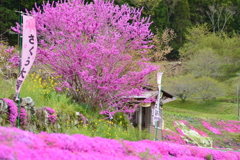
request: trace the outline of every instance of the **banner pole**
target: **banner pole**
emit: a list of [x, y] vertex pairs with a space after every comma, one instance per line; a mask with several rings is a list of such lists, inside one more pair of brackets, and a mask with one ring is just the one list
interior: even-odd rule
[[[158, 131], [159, 121], [156, 121], [155, 127], [156, 125], [155, 129], [156, 127], [155, 141], [158, 140]], [[160, 107], [158, 106], [160, 106], [161, 92], [161, 85], [159, 88], [159, 98], [160, 96], [159, 101], [157, 106], [160, 113]], [[162, 118], [162, 117], [161, 116], [161, 118]]]
[[[21, 69], [21, 64], [22, 66], [21, 61], [22, 55], [21, 57], [22, 49], [22, 33], [20, 33], [19, 38], [19, 66], [18, 71], [20, 75]], [[18, 112], [17, 125], [19, 129], [20, 123], [20, 114], [21, 110], [20, 101], [20, 91], [17, 96], [18, 96]], [[22, 13], [20, 10], [20, 23], [22, 26]]]
[[[161, 84], [162, 78], [164, 72], [159, 73], [157, 74], [161, 74], [160, 80], [159, 78], [158, 80], [159, 76], [157, 76], [158, 78], [157, 77], [158, 87], [158, 91], [159, 89], [158, 94], [157, 105], [158, 115], [160, 111], [161, 94], [162, 86]], [[159, 124], [159, 120], [155, 122], [156, 133], [155, 134], [155, 140], [154, 138], [155, 141], [158, 140], [158, 132], [159, 126], [158, 128]], [[162, 122], [162, 117], [160, 117], [160, 118]], [[163, 124], [161, 123], [160, 123], [161, 125]], [[161, 128], [162, 130], [162, 127]]]

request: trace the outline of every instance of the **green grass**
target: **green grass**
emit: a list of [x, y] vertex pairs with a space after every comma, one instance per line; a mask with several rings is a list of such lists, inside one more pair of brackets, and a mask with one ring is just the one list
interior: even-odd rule
[[[50, 78], [44, 82], [39, 75], [33, 75], [29, 74], [21, 89], [20, 97], [24, 98], [27, 97], [31, 97], [35, 103], [35, 107], [48, 107], [52, 108], [56, 110], [60, 110], [66, 113], [73, 113], [78, 112], [84, 115], [88, 120], [85, 126], [83, 123], [82, 125], [73, 127], [69, 125], [66, 129], [64, 133], [73, 134], [82, 134], [93, 137], [101, 137], [113, 139], [123, 139], [133, 141], [137, 141], [143, 139], [149, 139], [150, 137], [147, 130], [141, 132], [136, 128], [131, 125], [129, 121], [124, 115], [120, 113], [115, 115], [113, 121], [104, 120], [105, 116], [99, 114], [100, 110], [91, 110], [91, 106], [87, 104], [83, 104], [73, 103], [71, 99], [65, 96], [67, 94], [61, 94], [56, 92], [54, 88], [56, 85], [54, 80]], [[0, 98], [10, 98], [11, 95], [15, 93], [15, 84], [16, 80], [7, 80], [0, 77], [0, 86], [2, 91], [0, 93]], [[65, 123], [70, 124], [70, 121]]]
[[163, 106], [164, 110], [164, 112], [173, 114], [174, 115], [188, 116], [195, 117], [203, 117], [220, 119], [227, 120], [238, 120], [237, 115], [237, 104], [224, 102], [210, 101], [212, 102], [200, 103], [199, 101], [189, 100], [183, 103], [182, 101], [177, 99], [178, 100], [173, 101], [168, 103]]
[[[66, 97], [66, 94], [62, 94], [55, 92], [54, 86], [55, 87], [56, 86], [56, 82], [52, 79], [50, 78], [46, 80], [42, 80], [42, 79], [39, 75], [29, 74], [23, 84], [21, 89], [20, 96], [20, 97], [24, 98], [27, 97], [31, 97], [35, 103], [35, 107], [50, 107], [54, 109], [60, 109], [65, 111], [63, 112], [75, 112], [75, 109], [81, 107], [81, 105], [74, 103], [72, 103], [71, 99]], [[0, 98], [11, 98], [11, 96], [15, 94], [15, 87], [16, 81], [15, 79], [11, 79], [7, 80], [2, 77], [0, 77], [0, 86], [1, 90], [0, 94]]]
[[2, 75], [0, 75], [0, 98], [9, 98], [10, 95], [15, 93], [15, 82], [17, 81], [10, 79], [8, 80], [4, 79]]
[[116, 140], [122, 139], [132, 141], [138, 141], [144, 139], [149, 139], [150, 137], [147, 130], [146, 130], [139, 132], [138, 128], [135, 128], [129, 124], [127, 127], [122, 127], [122, 125], [111, 122], [113, 121], [97, 119], [92, 119], [91, 122], [81, 127], [77, 127], [69, 129], [68, 132], [70, 134], [83, 134], [92, 137], [100, 137], [112, 139], [118, 139]]

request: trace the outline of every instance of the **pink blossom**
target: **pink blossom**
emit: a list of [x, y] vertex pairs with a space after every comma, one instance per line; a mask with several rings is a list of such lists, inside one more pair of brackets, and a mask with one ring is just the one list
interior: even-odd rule
[[54, 115], [55, 111], [54, 109], [47, 107], [45, 107], [46, 112], [47, 110], [48, 116], [48, 121], [49, 119], [50, 123], [54, 123], [56, 120], [57, 119], [57, 115]]
[[202, 121], [203, 126], [213, 132], [213, 133], [221, 135], [222, 134], [220, 130], [216, 128], [212, 127], [211, 126], [210, 124], [205, 121]]
[[15, 126], [16, 124], [16, 122], [18, 114], [18, 109], [13, 100], [9, 99], [4, 99], [6, 98], [2, 99], [5, 101], [8, 106], [9, 111], [8, 115], [9, 113], [9, 121], [12, 126]]
[[[46, 64], [58, 75], [63, 77], [59, 79], [62, 83], [62, 86], [68, 88], [71, 95], [77, 100], [85, 101], [94, 107], [100, 107], [99, 101], [101, 102], [102, 108], [107, 115], [112, 115], [117, 112], [133, 113], [133, 109], [125, 104], [132, 99], [124, 99], [121, 97], [130, 97], [135, 95], [139, 95], [142, 91], [141, 87], [147, 83], [146, 76], [159, 68], [151, 64], [143, 58], [136, 59], [134, 55], [130, 54], [133, 51], [141, 57], [144, 57], [145, 52], [152, 47], [148, 45], [153, 35], [149, 28], [151, 24], [150, 17], [141, 17], [142, 9], [133, 8], [126, 5], [119, 6], [110, 1], [95, 0], [91, 3], [86, 3], [82, 0], [75, 0], [73, 1], [55, 2], [52, 4], [48, 2], [28, 12], [36, 18], [36, 25], [37, 33], [41, 38], [36, 59], [36, 63], [40, 65]], [[21, 28], [18, 24], [14, 29], [16, 32], [20, 32]], [[75, 90], [83, 91], [83, 93], [79, 93]], [[107, 107], [112, 109], [107, 111]]]
[[[143, 154], [146, 159], [178, 160], [204, 160], [208, 155], [212, 155], [213, 159], [218, 160], [227, 159], [236, 160], [240, 159], [240, 153], [238, 152], [228, 151], [224, 152], [216, 150], [172, 143], [159, 141], [141, 140], [143, 141], [134, 142], [123, 140], [117, 140], [98, 137], [93, 138], [79, 134], [71, 135], [56, 133], [49, 134], [44, 132], [37, 134], [15, 128], [5, 127], [0, 127], [0, 159], [29, 159], [40, 160], [44, 159], [49, 160], [55, 159], [62, 160], [79, 159], [84, 160], [107, 159], [116, 160], [120, 160], [124, 159], [129, 160], [138, 160], [143, 159]], [[22, 147], [15, 147], [20, 146]]]

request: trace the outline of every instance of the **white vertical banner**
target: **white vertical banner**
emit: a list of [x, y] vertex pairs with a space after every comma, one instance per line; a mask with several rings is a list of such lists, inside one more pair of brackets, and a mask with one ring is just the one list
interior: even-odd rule
[[[156, 102], [154, 107], [153, 124], [156, 125], [156, 122], [160, 120], [161, 118], [159, 109], [161, 94], [161, 85], [162, 87], [161, 83], [163, 72], [158, 72], [157, 75], [158, 91], [157, 101]], [[154, 126], [157, 127], [159, 126]]]
[[32, 66], [36, 56], [37, 48], [37, 39], [35, 23], [35, 18], [31, 16], [29, 16], [23, 15], [22, 32], [22, 44], [21, 63], [21, 67], [20, 72], [17, 79], [15, 91], [16, 91], [16, 98], [18, 101], [18, 95], [20, 92], [20, 90], [25, 79]]

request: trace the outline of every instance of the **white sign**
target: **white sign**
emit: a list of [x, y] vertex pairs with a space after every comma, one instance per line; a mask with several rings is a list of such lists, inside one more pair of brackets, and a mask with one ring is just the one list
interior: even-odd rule
[[161, 118], [159, 109], [161, 94], [161, 83], [163, 72], [158, 72], [157, 76], [158, 90], [158, 95], [157, 100], [154, 107], [153, 118], [153, 124], [156, 125], [156, 122], [160, 120]]

